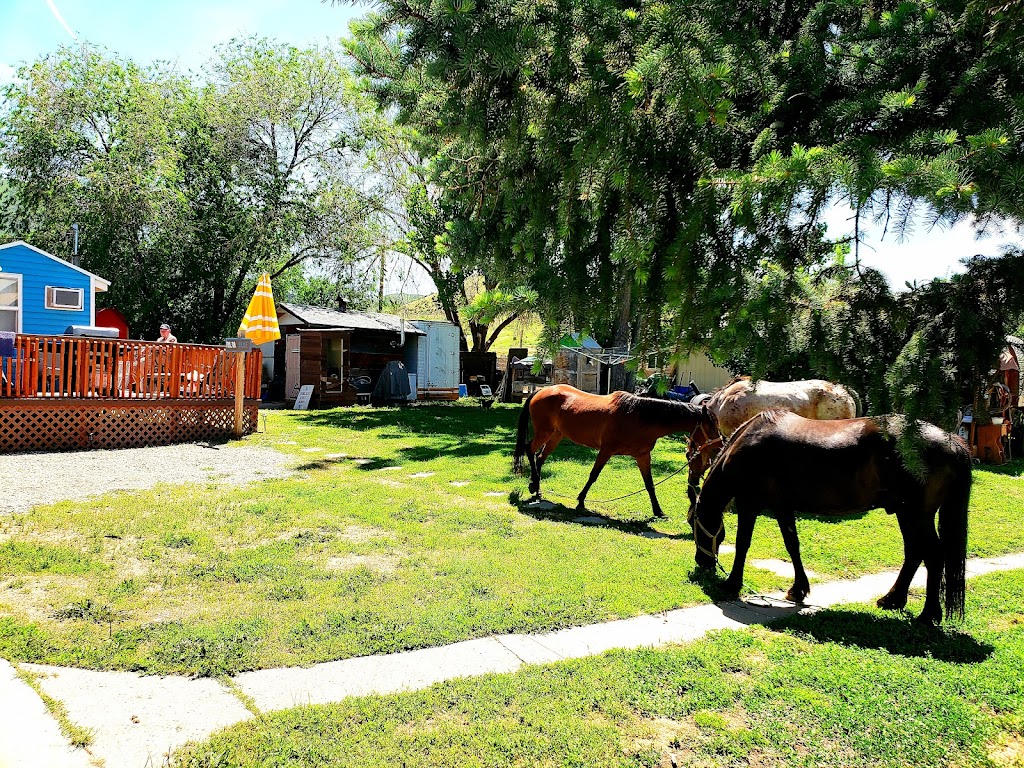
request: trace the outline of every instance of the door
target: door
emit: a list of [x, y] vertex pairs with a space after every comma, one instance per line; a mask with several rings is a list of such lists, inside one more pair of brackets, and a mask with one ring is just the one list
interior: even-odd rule
[[286, 339], [285, 382], [285, 399], [294, 400], [298, 394], [300, 383], [301, 348], [300, 342], [301, 338], [300, 334], [288, 334]]

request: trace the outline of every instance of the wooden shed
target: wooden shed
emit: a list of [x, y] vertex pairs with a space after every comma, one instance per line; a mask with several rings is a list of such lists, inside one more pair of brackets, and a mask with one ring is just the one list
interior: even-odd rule
[[301, 387], [308, 384], [314, 387], [311, 403], [315, 408], [357, 404], [361, 394], [368, 394], [389, 361], [403, 362], [412, 374], [416, 369], [416, 341], [424, 332], [401, 318], [386, 314], [350, 311], [342, 304], [336, 309], [281, 302], [276, 306], [282, 338], [275, 343], [275, 379], [283, 369], [285, 401], [294, 401]]

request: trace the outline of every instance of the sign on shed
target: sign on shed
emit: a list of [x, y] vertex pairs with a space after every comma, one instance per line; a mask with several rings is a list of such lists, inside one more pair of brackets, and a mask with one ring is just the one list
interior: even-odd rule
[[300, 388], [295, 401], [294, 408], [296, 410], [307, 410], [309, 406], [310, 400], [314, 389], [314, 385], [303, 385]]

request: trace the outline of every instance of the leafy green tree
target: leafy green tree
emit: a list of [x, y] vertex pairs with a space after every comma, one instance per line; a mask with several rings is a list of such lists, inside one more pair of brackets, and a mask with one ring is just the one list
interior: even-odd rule
[[165, 319], [173, 322], [180, 338], [208, 342], [233, 334], [261, 271], [279, 278], [314, 260], [327, 264], [361, 259], [376, 241], [372, 180], [364, 175], [365, 141], [360, 129], [363, 104], [344, 65], [332, 49], [301, 50], [260, 40], [239, 40], [220, 49], [208, 69], [205, 86], [159, 68], [143, 69], [93, 49], [60, 51], [22, 70], [20, 82], [7, 87], [1, 152], [11, 193], [7, 214], [8, 228], [41, 246], [66, 255], [66, 233], [74, 222], [81, 225], [82, 265], [112, 280], [108, 301], [125, 312], [132, 326], [147, 332]]
[[[485, 4], [382, 0], [354, 31], [348, 50], [373, 95], [438, 147], [435, 177], [461, 215], [453, 219], [449, 236], [508, 282], [536, 289], [539, 309], [553, 331], [561, 323], [593, 329], [602, 342], [706, 347], [719, 359], [744, 360], [756, 375], [783, 367], [790, 376], [816, 374], [860, 382], [876, 410], [895, 406], [945, 422], [958, 403], [950, 387], [938, 401], [906, 396], [894, 367], [915, 337], [919, 359], [939, 353], [937, 335], [914, 336], [922, 319], [857, 260], [857, 244], [840, 265], [819, 221], [822, 210], [836, 199], [849, 201], [859, 216], [878, 216], [905, 232], [917, 204], [937, 223], [972, 214], [983, 225], [1019, 222], [1022, 61], [1014, 9], [1001, 3], [843, 0], [661, 3], [575, 0], [530, 5], [506, 0]], [[953, 282], [934, 285], [934, 292], [958, 290]], [[1006, 328], [991, 326], [992, 339]]]

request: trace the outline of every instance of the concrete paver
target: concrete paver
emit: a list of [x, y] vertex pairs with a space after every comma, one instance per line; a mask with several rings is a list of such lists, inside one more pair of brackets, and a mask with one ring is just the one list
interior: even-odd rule
[[[125, 672], [104, 672], [25, 663], [24, 668], [39, 675], [38, 683], [46, 694], [63, 703], [71, 721], [93, 731], [94, 738], [89, 750], [93, 756], [104, 761], [107, 768], [140, 768], [163, 765], [166, 752], [189, 741], [204, 739], [215, 731], [253, 716], [236, 696], [215, 680], [146, 676]], [[26, 768], [37, 763], [25, 763]]]
[[89, 756], [84, 750], [71, 747], [61, 732], [56, 720], [50, 716], [43, 701], [31, 687], [17, 676], [15, 669], [9, 662], [0, 659], [0, 768], [86, 768], [90, 767]]
[[[846, 581], [813, 583], [809, 606], [797, 606], [776, 595], [749, 596], [744, 600], [675, 610], [664, 613], [533, 635], [518, 634], [465, 641], [447, 646], [381, 656], [350, 659], [303, 668], [274, 669], [239, 674], [233, 682], [262, 711], [339, 701], [346, 697], [418, 689], [447, 679], [490, 673], [510, 673], [524, 666], [598, 654], [611, 649], [647, 647], [697, 640], [711, 631], [767, 623], [789, 614], [850, 602], [867, 602], [887, 592], [896, 577], [893, 571]], [[215, 731], [253, 716], [234, 694], [216, 680], [169, 677], [157, 678], [122, 672], [101, 672], [25, 664], [24, 669], [41, 675], [38, 682], [44, 692], [64, 705], [72, 722], [93, 730], [95, 736], [89, 752], [108, 768], [144, 768], [161, 765], [167, 753], [189, 741], [204, 739]], [[14, 674], [14, 667], [0, 659], [0, 768], [79, 768], [91, 764], [84, 750], [70, 750], [37, 694]], [[997, 571], [1024, 568], [1024, 553], [968, 562], [969, 577]], [[923, 568], [913, 582], [918, 587], [925, 585]]]

